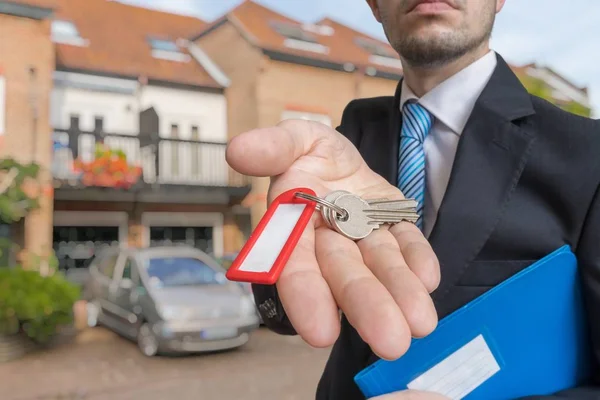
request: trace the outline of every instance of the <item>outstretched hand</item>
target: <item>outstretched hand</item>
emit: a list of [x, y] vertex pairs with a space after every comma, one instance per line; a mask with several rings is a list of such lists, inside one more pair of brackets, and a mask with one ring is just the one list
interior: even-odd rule
[[[358, 242], [348, 239], [329, 228], [318, 213], [314, 214], [313, 223], [309, 224], [278, 280], [277, 289], [284, 308], [297, 333], [309, 344], [316, 347], [331, 346], [340, 334], [339, 306], [361, 337], [380, 358], [395, 359], [406, 353], [412, 337], [422, 337], [432, 332], [437, 323], [437, 314], [429, 294], [438, 286], [440, 278], [439, 263], [429, 243], [416, 226], [408, 222], [402, 222], [389, 228], [381, 228]], [[365, 198], [403, 199], [400, 190], [371, 170], [351, 142], [338, 132], [324, 125], [311, 121], [287, 120], [274, 127], [254, 130], [241, 134], [233, 139], [227, 148], [227, 161], [234, 170], [250, 176], [270, 177], [269, 202], [285, 191], [299, 187], [309, 187], [322, 197], [335, 190], [346, 190]]]

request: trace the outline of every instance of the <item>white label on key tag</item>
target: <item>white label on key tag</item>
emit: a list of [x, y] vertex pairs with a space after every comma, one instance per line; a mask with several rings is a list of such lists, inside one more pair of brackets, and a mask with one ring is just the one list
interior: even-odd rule
[[264, 229], [258, 238], [239, 268], [240, 271], [261, 273], [269, 271], [275, 262], [299, 220], [306, 206], [305, 204], [280, 204], [275, 211]]
[[406, 388], [410, 389], [433, 392], [443, 395], [454, 400], [459, 400], [465, 397], [499, 371], [500, 367], [483, 336], [478, 336], [433, 367], [409, 383]]

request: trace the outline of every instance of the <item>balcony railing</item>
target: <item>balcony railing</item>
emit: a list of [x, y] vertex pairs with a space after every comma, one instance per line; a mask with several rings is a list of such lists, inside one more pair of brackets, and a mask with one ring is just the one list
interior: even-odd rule
[[82, 173], [78, 165], [93, 163], [96, 156], [96, 145], [102, 143], [107, 148], [118, 151], [125, 155], [126, 164], [142, 169], [139, 180], [149, 184], [168, 184], [210, 187], [244, 187], [250, 184], [249, 178], [234, 171], [227, 164], [225, 159], [226, 143], [202, 142], [189, 140], [160, 138], [157, 134], [139, 136], [123, 134], [96, 132], [88, 132], [70, 129], [54, 129], [54, 154], [52, 168], [53, 175], [56, 180], [76, 183], [82, 179]]

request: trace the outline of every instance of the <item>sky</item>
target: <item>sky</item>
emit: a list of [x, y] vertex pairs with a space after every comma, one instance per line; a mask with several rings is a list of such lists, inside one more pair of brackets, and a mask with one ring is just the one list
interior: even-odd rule
[[[548, 66], [577, 85], [588, 87], [594, 109], [594, 117], [600, 117], [600, 0], [507, 0], [503, 9], [498, 15], [492, 36], [491, 46], [510, 63], [516, 65], [535, 63], [541, 66]], [[386, 40], [381, 27], [374, 18], [365, 0], [255, 0], [259, 3], [302, 22], [314, 22], [326, 16], [381, 39]], [[209, 22], [219, 17], [242, 2], [244, 0], [121, 0], [122, 2], [184, 14], [193, 15]]]

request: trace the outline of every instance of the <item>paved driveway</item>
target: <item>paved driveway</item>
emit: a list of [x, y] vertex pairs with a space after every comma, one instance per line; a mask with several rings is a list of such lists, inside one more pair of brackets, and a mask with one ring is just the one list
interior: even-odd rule
[[330, 350], [312, 349], [298, 338], [278, 336], [263, 328], [254, 333], [249, 343], [238, 350], [194, 356], [149, 359], [142, 356], [135, 345], [101, 328], [87, 330], [77, 336], [74, 341], [45, 352], [32, 355], [8, 364], [0, 364], [0, 400], [76, 400], [138, 400], [227, 400], [231, 399], [258, 400], [314, 400], [314, 391]]

